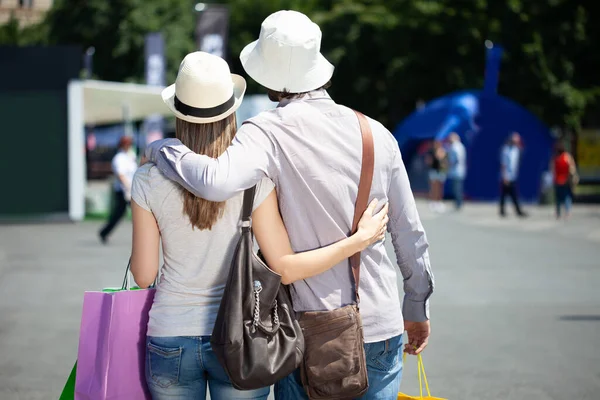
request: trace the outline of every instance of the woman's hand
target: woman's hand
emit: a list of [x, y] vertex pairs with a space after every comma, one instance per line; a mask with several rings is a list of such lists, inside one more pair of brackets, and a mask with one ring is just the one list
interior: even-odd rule
[[361, 251], [376, 242], [384, 239], [387, 228], [388, 219], [388, 202], [378, 213], [373, 214], [378, 203], [378, 199], [373, 199], [363, 214], [358, 224], [358, 228], [355, 235], [360, 241], [362, 247]]
[[309, 251], [297, 253], [293, 251], [284, 225], [280, 213], [274, 189], [252, 214], [253, 220], [253, 231], [263, 254], [270, 268], [282, 276], [282, 283], [287, 284], [318, 275], [326, 271], [364, 249], [374, 242], [383, 238], [386, 230], [388, 206], [384, 206], [380, 212], [373, 215], [377, 203], [376, 199], [370, 204], [359, 222], [357, 233], [330, 245]]

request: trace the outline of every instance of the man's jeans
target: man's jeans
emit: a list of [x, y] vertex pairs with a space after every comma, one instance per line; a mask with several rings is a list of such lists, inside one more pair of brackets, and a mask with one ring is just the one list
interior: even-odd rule
[[456, 209], [460, 209], [462, 207], [463, 203], [463, 188], [464, 180], [461, 178], [454, 177], [453, 179], [452, 177], [452, 188], [455, 201], [455, 203]]
[[259, 399], [266, 400], [270, 391], [269, 387], [253, 390], [244, 391], [236, 390], [232, 385], [225, 371], [219, 362], [211, 348], [209, 335], [200, 337], [147, 337], [146, 350], [146, 380], [153, 400], [205, 400], [207, 383], [212, 400]]
[[[399, 390], [402, 373], [402, 335], [381, 342], [367, 343], [364, 346], [365, 349], [369, 386], [368, 392], [359, 400], [385, 400], [396, 399]], [[297, 370], [287, 377], [279, 381], [275, 386], [275, 400], [299, 400], [308, 398], [303, 388], [300, 376], [300, 371]]]

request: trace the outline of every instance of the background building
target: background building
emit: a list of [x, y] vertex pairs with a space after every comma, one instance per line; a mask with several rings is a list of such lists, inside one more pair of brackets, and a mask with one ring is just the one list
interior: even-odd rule
[[25, 26], [31, 24], [40, 22], [46, 13], [52, 6], [54, 0], [0, 0], [0, 25], [9, 21], [13, 15], [19, 22], [21, 26]]

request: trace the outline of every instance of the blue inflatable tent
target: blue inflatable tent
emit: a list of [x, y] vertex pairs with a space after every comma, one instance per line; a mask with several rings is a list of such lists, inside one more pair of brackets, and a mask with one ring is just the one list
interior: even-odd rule
[[413, 189], [418, 192], [427, 190], [427, 169], [421, 156], [429, 147], [433, 140], [443, 140], [452, 132], [458, 133], [467, 150], [467, 163], [468, 169], [464, 188], [466, 197], [474, 200], [491, 201], [499, 198], [500, 167], [500, 155], [502, 146], [512, 132], [520, 132], [524, 144], [518, 182], [521, 198], [526, 201], [537, 201], [540, 195], [542, 175], [548, 170], [553, 142], [549, 129], [530, 112], [516, 103], [504, 97], [475, 90], [453, 93], [431, 101], [424, 107], [416, 111], [398, 125], [394, 133], [403, 154], [403, 158], [409, 172]]

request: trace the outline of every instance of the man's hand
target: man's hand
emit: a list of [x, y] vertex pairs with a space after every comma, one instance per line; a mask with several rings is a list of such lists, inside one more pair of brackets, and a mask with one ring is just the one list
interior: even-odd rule
[[407, 332], [409, 341], [405, 346], [404, 352], [412, 355], [416, 355], [420, 353], [424, 350], [428, 343], [428, 338], [430, 334], [430, 322], [428, 321], [420, 322], [404, 321], [405, 331]]

